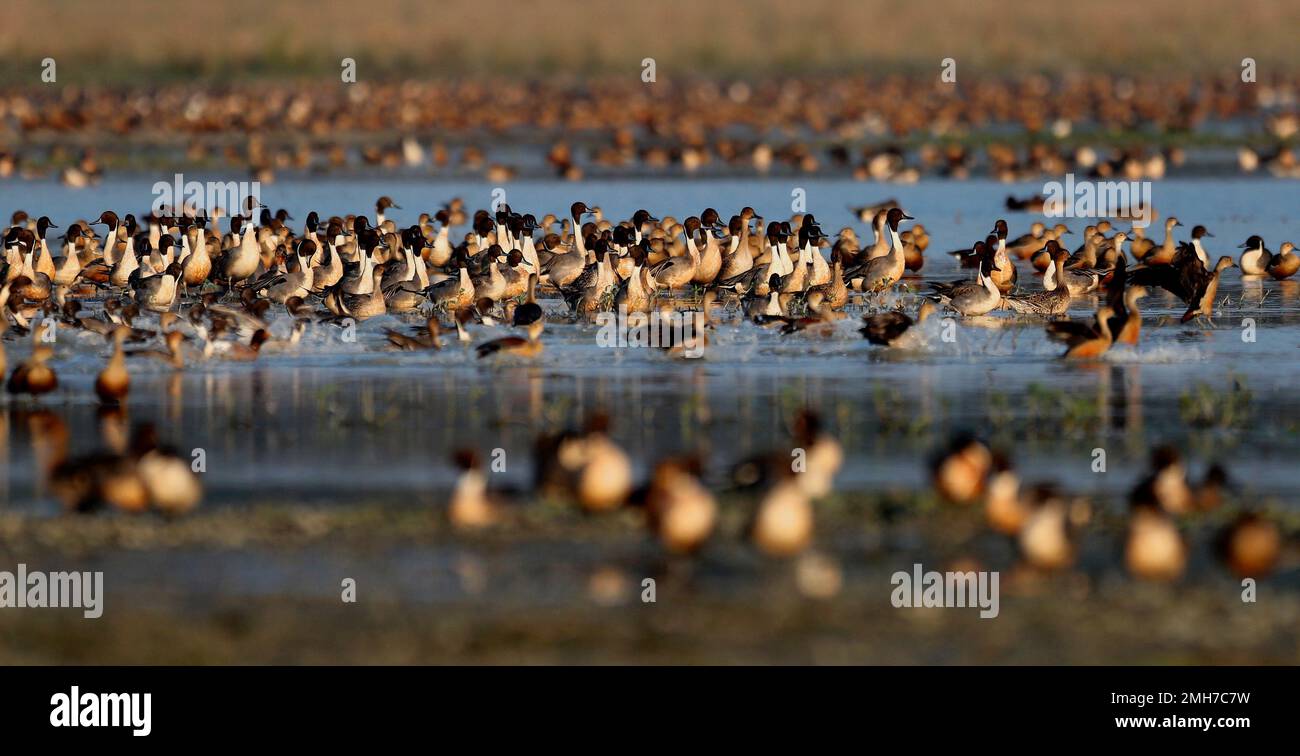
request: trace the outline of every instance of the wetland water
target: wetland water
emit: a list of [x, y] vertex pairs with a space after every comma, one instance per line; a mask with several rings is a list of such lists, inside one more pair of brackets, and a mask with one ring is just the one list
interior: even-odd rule
[[[1113, 454], [1107, 476], [1090, 473], [1093, 446], [1138, 450], [1165, 440], [1224, 459], [1262, 495], [1286, 496], [1291, 476], [1283, 463], [1297, 452], [1295, 377], [1300, 337], [1300, 283], [1241, 277], [1235, 268], [1225, 274], [1216, 321], [1179, 324], [1182, 303], [1159, 289], [1144, 300], [1144, 340], [1137, 349], [1117, 348], [1098, 366], [1064, 365], [1037, 321], [1001, 314], [959, 323], [954, 344], [934, 338], [925, 352], [892, 355], [858, 337], [856, 317], [841, 322], [834, 339], [780, 335], [725, 316], [704, 360], [667, 360], [655, 350], [600, 348], [595, 325], [550, 322], [544, 355], [533, 363], [481, 363], [456, 343], [436, 355], [387, 351], [382, 330], [416, 322], [416, 316], [385, 316], [360, 323], [355, 343], [345, 343], [334, 326], [314, 326], [297, 347], [272, 348], [254, 365], [209, 361], [176, 375], [157, 362], [133, 362], [132, 420], [159, 418], [175, 443], [208, 451], [208, 503], [219, 506], [264, 498], [321, 501], [422, 494], [450, 485], [449, 452], [460, 444], [507, 451], [507, 482], [526, 483], [530, 447], [537, 431], [605, 406], [615, 414], [614, 434], [640, 461], [695, 448], [724, 464], [785, 442], [789, 413], [806, 403], [822, 408], [850, 453], [839, 488], [917, 487], [925, 476], [918, 457], [955, 428], [977, 429], [1008, 446], [1024, 470], [1051, 463], [1050, 474], [1087, 490], [1123, 490], [1145, 465], [1145, 455]], [[945, 253], [981, 237], [1005, 214], [1017, 235], [1038, 217], [1000, 210], [1005, 193], [1027, 194], [1040, 187], [978, 182], [938, 182], [908, 187], [805, 181], [809, 208], [832, 235], [846, 224], [870, 234], [844, 207], [894, 196], [928, 228], [933, 241], [914, 287], [965, 276]], [[1284, 181], [1162, 181], [1154, 186], [1156, 210], [1210, 228], [1209, 253], [1237, 255], [1245, 237], [1258, 232], [1275, 251], [1283, 240], [1300, 237], [1300, 186]], [[642, 206], [681, 217], [709, 206], [749, 203], [767, 218], [789, 216], [790, 181], [759, 182], [518, 183], [505, 187], [514, 208], [542, 213], [585, 197], [618, 218]], [[263, 186], [263, 201], [302, 217], [310, 207], [328, 213], [364, 207], [380, 192], [392, 193], [408, 211], [393, 211], [401, 223], [453, 196], [490, 201], [492, 185], [326, 181]], [[120, 181], [82, 192], [45, 184], [0, 189], [5, 209], [38, 208], [59, 220], [89, 216], [97, 207], [147, 205], [149, 184]], [[108, 348], [86, 333], [58, 348], [58, 370], [66, 388], [45, 403], [64, 410], [75, 442], [97, 438], [91, 383]], [[30, 461], [19, 437], [11, 439], [5, 484], [10, 507], [36, 507]], [[1195, 419], [1191, 399], [1230, 396], [1234, 382], [1251, 402], [1228, 424]], [[1089, 317], [1097, 300], [1076, 297], [1071, 317]], [[1256, 321], [1256, 341], [1242, 341], [1242, 318]], [[1022, 262], [1022, 285], [1041, 286]], [[25, 353], [26, 344], [10, 342], [11, 361]], [[285, 335], [290, 321], [282, 313], [273, 330]], [[1080, 231], [1087, 221], [1067, 218]]]
[[[270, 345], [256, 363], [198, 362], [175, 374], [159, 362], [133, 362], [130, 420], [157, 420], [168, 444], [206, 451], [204, 515], [217, 530], [243, 512], [316, 507], [343, 518], [349, 509], [406, 516], [441, 506], [454, 477], [450, 454], [456, 448], [503, 449], [508, 463], [493, 483], [523, 489], [531, 479], [530, 449], [538, 432], [572, 424], [599, 407], [613, 414], [612, 434], [641, 468], [666, 454], [702, 450], [715, 482], [735, 460], [789, 445], [788, 417], [805, 404], [820, 409], [847, 452], [837, 491], [906, 501], [926, 485], [926, 456], [958, 429], [975, 429], [1009, 454], [1027, 481], [1058, 480], [1071, 492], [1091, 496], [1098, 510], [1120, 512], [1153, 444], [1171, 441], [1186, 452], [1194, 478], [1213, 460], [1226, 464], [1243, 498], [1297, 515], [1294, 459], [1300, 452], [1296, 379], [1300, 342], [1300, 284], [1242, 277], [1234, 268], [1225, 274], [1215, 321], [1179, 324], [1183, 303], [1157, 289], [1143, 302], [1144, 336], [1138, 348], [1116, 348], [1096, 365], [1063, 364], [1039, 321], [1002, 314], [958, 323], [955, 343], [942, 343], [934, 329], [925, 351], [895, 354], [872, 347], [857, 334], [857, 304], [831, 340], [759, 329], [726, 312], [703, 360], [669, 360], [655, 350], [600, 348], [595, 324], [548, 323], [543, 356], [529, 363], [480, 361], [453, 340], [437, 354], [387, 351], [382, 329], [414, 324], [419, 318], [386, 316], [359, 323], [355, 343], [344, 342], [333, 325], [310, 326], [297, 347]], [[217, 547], [196, 534], [132, 549], [115, 529], [58, 565], [70, 569], [82, 560], [108, 565], [108, 598], [147, 610], [180, 605], [200, 614], [235, 600], [331, 598], [340, 574], [369, 576], [393, 607], [415, 604], [478, 614], [491, 608], [544, 607], [534, 658], [567, 658], [544, 640], [603, 589], [652, 572], [690, 591], [700, 628], [731, 621], [755, 623], [754, 645], [795, 643], [786, 660], [814, 660], [803, 631], [841, 637], [816, 659], [867, 660], [855, 614], [887, 607], [888, 573], [912, 562], [965, 555], [951, 543], [962, 533], [863, 528], [849, 503], [819, 522], [819, 547], [842, 560], [849, 600], [785, 628], [764, 609], [735, 603], [790, 592], [789, 582], [728, 543], [682, 575], [680, 565], [666, 567], [638, 531], [577, 521], [577, 537], [556, 536], [541, 522], [514, 548], [505, 540], [466, 544], [421, 531], [380, 553], [327, 540], [284, 553], [247, 533]], [[1015, 237], [1040, 216], [1003, 211], [1004, 196], [1040, 192], [1043, 185], [932, 181], [903, 186], [793, 178], [760, 180], [521, 182], [505, 184], [506, 199], [518, 212], [559, 212], [579, 198], [620, 219], [640, 207], [681, 218], [713, 205], [726, 216], [749, 204], [767, 219], [788, 217], [795, 187], [832, 238], [846, 224], [871, 237], [845, 207], [896, 198], [932, 235], [924, 268], [909, 284], [966, 277], [946, 251], [968, 246], [1005, 216]], [[1155, 239], [1165, 216], [1207, 226], [1210, 258], [1230, 254], [1252, 233], [1263, 236], [1271, 250], [1300, 237], [1300, 184], [1264, 179], [1196, 179], [1154, 183]], [[262, 187], [263, 202], [294, 214], [356, 212], [386, 193], [404, 207], [391, 215], [402, 225], [456, 195], [473, 208], [490, 204], [495, 186], [479, 182], [331, 180], [282, 180]], [[101, 443], [92, 383], [109, 349], [98, 336], [60, 334], [55, 361], [61, 389], [41, 403], [68, 424], [71, 454], [91, 451]], [[48, 214], [59, 224], [109, 208], [140, 212], [151, 202], [150, 180], [114, 179], [80, 192], [44, 182], [0, 184], [0, 210]], [[1026, 648], [1001, 648], [995, 635], [961, 652], [943, 650], [946, 635], [969, 621], [927, 627], [928, 639], [899, 659], [1077, 660], [1120, 629], [1077, 629], [1077, 651], [1052, 650], [1078, 616], [1054, 608]], [[0, 510], [44, 519], [59, 507], [42, 487], [22, 404], [6, 400], [0, 455]], [[1292, 658], [1281, 628], [1295, 612], [1295, 568], [1278, 578], [1292, 587], [1284, 608], [1236, 636], [1247, 647], [1236, 657], [1203, 640], [1179, 645], [1178, 658]], [[468, 640], [478, 620], [466, 620], [435, 653], [404, 637], [393, 659], [455, 659], [456, 642], [492, 659], [508, 658]], [[1219, 616], [1222, 598], [1235, 599], [1232, 581], [1195, 571], [1187, 579], [1213, 587], [1186, 599], [1187, 618]], [[1081, 595], [1143, 612], [1171, 599], [1118, 596], [1095, 584]], [[1111, 543], [1097, 542], [1081, 561], [1107, 573], [1118, 569]], [[913, 628], [892, 613], [881, 632], [902, 645]], [[1077, 297], [1070, 317], [1090, 317], [1097, 300]], [[1147, 660], [1165, 652], [1158, 639], [1130, 650]], [[1007, 562], [1004, 546], [975, 548], [980, 559]], [[1107, 473], [1092, 473], [1093, 449], [1107, 449]], [[10, 365], [28, 353], [29, 343], [8, 341]], [[291, 322], [278, 306], [273, 332], [287, 335]], [[310, 659], [311, 643], [299, 654], [283, 651], [266, 659]], [[1027, 263], [1021, 263], [1022, 286], [1040, 287]], [[1243, 318], [1255, 319], [1255, 341], [1243, 341]], [[1086, 219], [1067, 219], [1075, 247]], [[683, 644], [667, 660], [709, 651]], [[591, 658], [624, 658], [609, 646]]]

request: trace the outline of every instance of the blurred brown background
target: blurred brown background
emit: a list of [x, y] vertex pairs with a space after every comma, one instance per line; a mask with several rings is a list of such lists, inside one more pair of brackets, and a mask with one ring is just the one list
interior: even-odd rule
[[655, 57], [659, 76], [800, 73], [815, 71], [937, 71], [941, 58], [955, 57], [960, 73], [982, 70], [1009, 73], [1080, 70], [1211, 73], [1236, 71], [1246, 55], [1258, 60], [1261, 80], [1297, 65], [1295, 31], [1300, 28], [1300, 2], [1279, 0], [1091, 0], [1087, 2], [932, 0], [905, 2], [897, 0], [655, 0], [637, 4], [612, 0], [436, 0], [368, 0], [362, 3], [298, 0], [229, 0], [207, 3], [143, 0], [107, 3], [90, 0], [8, 0], [0, 27], [0, 54], [7, 63], [1, 75], [6, 83], [39, 82], [39, 61], [50, 56], [59, 62], [59, 81], [141, 81], [206, 77], [337, 76], [341, 57], [356, 58], [361, 77], [392, 75], [438, 76], [483, 73], [539, 75], [638, 72], [643, 57]]

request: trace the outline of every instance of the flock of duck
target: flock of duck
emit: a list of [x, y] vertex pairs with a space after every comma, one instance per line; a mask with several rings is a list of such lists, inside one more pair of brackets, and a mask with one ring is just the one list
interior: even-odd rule
[[[1238, 263], [1226, 255], [1211, 262], [1202, 225], [1179, 243], [1177, 218], [1167, 218], [1161, 242], [1103, 221], [1086, 227], [1076, 250], [1066, 248], [1067, 225], [1036, 223], [1027, 234], [1012, 237], [1006, 220], [996, 221], [987, 237], [953, 253], [974, 279], [933, 283], [914, 316], [892, 305], [906, 275], [923, 267], [930, 238], [894, 201], [852, 210], [870, 221], [875, 239], [863, 244], [848, 227], [832, 242], [812, 213], [768, 222], [747, 206], [726, 220], [712, 207], [681, 221], [639, 210], [626, 220], [609, 220], [600, 209], [575, 201], [564, 218], [517, 213], [508, 206], [471, 212], [457, 199], [403, 227], [387, 215], [399, 205], [381, 196], [373, 217], [307, 215], [297, 230], [288, 211], [273, 212], [250, 197], [223, 231], [221, 212], [127, 215], [105, 210], [93, 221], [74, 220], [61, 227], [46, 217], [15, 213], [3, 234], [4, 260], [0, 264], [0, 325], [7, 339], [29, 333], [32, 351], [8, 373], [9, 402], [35, 401], [59, 387], [53, 362], [60, 331], [101, 335], [112, 350], [93, 387], [108, 416], [129, 399], [131, 359], [156, 359], [176, 370], [201, 359], [254, 360], [266, 348], [292, 348], [308, 328], [343, 326], [388, 313], [423, 313], [423, 326], [384, 332], [394, 350], [441, 350], [449, 328], [483, 360], [528, 360], [541, 353], [547, 319], [581, 320], [615, 308], [646, 314], [686, 306], [702, 308], [706, 329], [662, 346], [670, 352], [707, 344], [715, 310], [743, 312], [743, 321], [788, 335], [834, 336], [850, 302], [869, 304], [859, 332], [872, 343], [896, 349], [924, 347], [917, 324], [941, 309], [968, 318], [1003, 309], [1019, 317], [1043, 317], [1048, 335], [1067, 344], [1065, 358], [1094, 360], [1115, 343], [1137, 344], [1141, 327], [1140, 301], [1151, 287], [1163, 288], [1187, 302], [1183, 320], [1213, 316], [1219, 276]], [[715, 531], [716, 506], [697, 459], [675, 458], [656, 464], [648, 484], [636, 489], [628, 456], [609, 438], [606, 418], [593, 418], [585, 428], [538, 440], [538, 490], [561, 490], [589, 512], [642, 504], [650, 527], [671, 551], [696, 551]], [[961, 439], [934, 464], [935, 489], [947, 500], [964, 504], [984, 497], [991, 528], [1017, 538], [1026, 561], [1040, 567], [1064, 567], [1074, 559], [1072, 531], [1087, 522], [1086, 510], [1045, 487], [1023, 489], [1006, 461], [975, 439]], [[70, 507], [84, 512], [106, 504], [129, 511], [187, 512], [203, 493], [185, 458], [159, 445], [157, 429], [142, 425], [105, 452], [51, 464], [51, 479]], [[807, 549], [813, 534], [813, 502], [829, 494], [843, 453], [815, 415], [805, 412], [796, 417], [791, 447], [805, 450], [806, 466], [793, 472], [787, 453], [751, 461], [732, 471], [737, 488], [760, 491], [749, 534], [764, 553], [787, 556]], [[1173, 518], [1217, 505], [1224, 482], [1220, 471], [1193, 487], [1176, 453], [1160, 450], [1150, 477], [1135, 491], [1125, 559], [1131, 572], [1144, 577], [1175, 577], [1183, 571], [1187, 550]], [[1239, 519], [1222, 540], [1229, 566], [1239, 574], [1263, 574], [1273, 564], [1281, 539], [1277, 526], [1252, 513]], [[457, 527], [487, 526], [504, 516], [475, 454], [463, 451], [455, 458], [462, 471], [448, 512]], [[1274, 255], [1258, 236], [1248, 238], [1239, 263], [1244, 273], [1284, 278], [1296, 274], [1300, 259], [1289, 242]], [[1101, 303], [1090, 323], [1063, 319], [1073, 300], [1098, 295]], [[295, 324], [285, 338], [273, 338], [267, 317], [280, 307]], [[1041, 286], [1031, 286], [1029, 269], [1042, 272]], [[519, 329], [513, 336], [492, 333], [506, 326]], [[7, 369], [0, 339], [0, 371]]]
[[[454, 327], [459, 341], [472, 342], [471, 326], [487, 332], [505, 324], [519, 329], [518, 334], [478, 340], [477, 355], [538, 356], [547, 318], [582, 319], [610, 309], [643, 314], [672, 311], [686, 303], [703, 311], [702, 331], [662, 343], [670, 352], [707, 344], [716, 310], [742, 312], [745, 320], [786, 333], [830, 335], [852, 301], [873, 306], [860, 331], [869, 341], [891, 347], [919, 346], [914, 326], [939, 309], [967, 318], [999, 310], [1046, 319], [1047, 335], [1067, 344], [1066, 358], [1097, 358], [1114, 344], [1137, 344], [1141, 330], [1140, 300], [1153, 288], [1163, 288], [1187, 303], [1182, 321], [1213, 316], [1221, 275], [1236, 266], [1245, 274], [1285, 279], [1300, 270], [1300, 256], [1289, 241], [1274, 255], [1257, 234], [1245, 241], [1239, 264], [1225, 254], [1212, 262], [1204, 243], [1213, 235], [1198, 224], [1185, 242], [1176, 241], [1177, 217], [1165, 220], [1163, 241], [1148, 239], [1140, 226], [1125, 234], [1106, 220], [1085, 227], [1079, 247], [1067, 249], [1068, 226], [1034, 223], [1029, 232], [1012, 238], [1006, 220], [997, 220], [987, 237], [953, 253], [974, 278], [934, 283], [915, 315], [886, 307], [886, 296], [924, 265], [930, 236], [894, 201], [852, 210], [870, 221], [875, 238], [867, 245], [847, 226], [833, 243], [811, 212], [768, 222], [747, 206], [725, 222], [713, 207], [679, 221], [640, 210], [624, 221], [607, 220], [600, 209], [575, 201], [564, 218], [515, 213], [508, 205], [469, 214], [459, 199], [403, 228], [386, 216], [397, 204], [385, 195], [375, 203], [375, 224], [365, 215], [324, 218], [311, 211], [297, 231], [287, 210], [273, 212], [250, 197], [223, 232], [222, 213], [133, 216], [106, 210], [93, 221], [74, 220], [60, 233], [56, 256], [49, 235], [59, 227], [48, 217], [16, 212], [3, 233], [4, 258], [0, 263], [0, 329], [32, 333], [34, 349], [8, 378], [10, 393], [41, 395], [57, 388], [50, 344], [60, 329], [92, 331], [115, 344], [95, 389], [104, 402], [122, 401], [130, 388], [125, 355], [154, 356], [179, 369], [195, 357], [253, 361], [267, 344], [296, 343], [307, 326], [322, 323], [345, 325], [381, 315], [422, 312], [428, 317], [415, 331], [386, 330], [389, 345], [400, 350], [441, 349], [445, 328]], [[272, 339], [267, 317], [272, 307], [282, 308], [295, 322], [286, 339]], [[1101, 297], [1091, 323], [1064, 318], [1077, 297]], [[568, 316], [542, 307], [543, 292], [566, 305]], [[1041, 287], [1021, 275], [1021, 260], [1041, 274]], [[157, 349], [127, 348], [158, 337]], [[156, 316], [157, 328], [141, 328], [145, 314]]]
[[[717, 536], [719, 503], [706, 481], [705, 463], [695, 455], [671, 457], [654, 465], [648, 481], [637, 486], [630, 457], [608, 436], [608, 417], [597, 413], [581, 428], [539, 437], [535, 450], [536, 493], [557, 495], [591, 513], [606, 513], [626, 506], [642, 510], [647, 530], [671, 553], [695, 553]], [[971, 435], [959, 434], [932, 458], [930, 475], [935, 495], [954, 508], [982, 507], [986, 528], [1015, 542], [1021, 563], [1038, 571], [1068, 570], [1077, 563], [1080, 540], [1097, 518], [1087, 499], [1062, 493], [1053, 483], [1024, 484], [1006, 456]], [[830, 495], [843, 460], [842, 447], [814, 412], [804, 409], [792, 418], [790, 448], [804, 451], [801, 465], [793, 465], [791, 453], [781, 449], [735, 463], [726, 473], [723, 493], [748, 501], [743, 536], [763, 555], [788, 558], [808, 551], [814, 543], [817, 502]], [[1200, 481], [1192, 481], [1180, 454], [1169, 446], [1153, 451], [1150, 470], [1132, 488], [1121, 549], [1126, 570], [1136, 578], [1170, 582], [1185, 574], [1192, 549], [1178, 519], [1218, 509], [1229, 500], [1233, 486], [1221, 465], [1212, 465]], [[1276, 567], [1287, 540], [1279, 527], [1268, 515], [1247, 510], [1239, 513], [1215, 534], [1212, 545], [1228, 570], [1239, 578], [1268, 576]], [[453, 527], [466, 532], [499, 525], [513, 517], [511, 501], [489, 489], [489, 478], [475, 452], [460, 450], [454, 458], [461, 471], [450, 501], [448, 516]]]
[[[1105, 134], [1139, 130], [1161, 133], [1207, 131], [1226, 121], [1248, 121], [1249, 145], [1241, 147], [1240, 168], [1295, 175], [1299, 161], [1288, 141], [1300, 123], [1294, 114], [1273, 106], [1295, 101], [1294, 85], [1265, 81], [1245, 88], [1238, 79], [1154, 79], [1095, 74], [1052, 79], [1037, 75], [1003, 79], [981, 76], [978, 83], [940, 87], [908, 77], [779, 78], [754, 81], [666, 80], [648, 84], [633, 76], [586, 82], [491, 80], [364, 82], [351, 86], [258, 83], [234, 85], [216, 92], [203, 85], [128, 88], [66, 87], [0, 91], [0, 106], [24, 140], [0, 146], [0, 176], [37, 176], [57, 168], [68, 185], [89, 186], [103, 173], [105, 163], [125, 164], [142, 151], [140, 139], [120, 139], [144, 133], [190, 162], [219, 160], [268, 181], [280, 170], [324, 171], [357, 166], [386, 169], [422, 167], [505, 179], [522, 169], [492, 156], [496, 136], [525, 132], [547, 141], [542, 171], [574, 180], [591, 171], [721, 170], [755, 172], [782, 169], [804, 172], [836, 171], [871, 180], [912, 181], [927, 171], [959, 179], [978, 171], [1005, 180], [1068, 172], [1156, 179], [1186, 158], [1182, 148], [1157, 149], [1107, 144]], [[1032, 137], [1027, 146], [994, 130], [987, 146], [964, 145], [960, 137], [990, 129], [1005, 126]], [[1077, 131], [1099, 134], [1080, 145]], [[912, 156], [903, 144], [921, 144]]]

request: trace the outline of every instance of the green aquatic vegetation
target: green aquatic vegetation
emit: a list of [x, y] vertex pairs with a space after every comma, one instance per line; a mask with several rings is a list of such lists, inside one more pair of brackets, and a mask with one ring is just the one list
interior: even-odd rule
[[1103, 425], [1102, 407], [1093, 397], [1074, 395], [1063, 390], [1047, 388], [1037, 383], [1030, 383], [1025, 390], [1024, 397], [1026, 432], [1035, 435], [1049, 435], [1091, 433]]
[[889, 385], [879, 381], [873, 384], [872, 403], [880, 432], [916, 436], [926, 433], [933, 425], [932, 419], [904, 400], [901, 391]]
[[1252, 415], [1253, 394], [1247, 386], [1243, 376], [1230, 374], [1230, 385], [1225, 391], [1202, 381], [1198, 382], [1190, 389], [1183, 392], [1179, 398], [1179, 414], [1185, 424], [1198, 428], [1216, 428], [1227, 429], [1244, 427]]

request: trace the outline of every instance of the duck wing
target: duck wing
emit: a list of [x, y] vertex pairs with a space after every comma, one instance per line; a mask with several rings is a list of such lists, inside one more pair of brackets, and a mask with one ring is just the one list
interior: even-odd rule
[[1094, 324], [1071, 320], [1049, 322], [1045, 328], [1048, 337], [1053, 340], [1073, 345], [1081, 341], [1095, 336], [1097, 332]]
[[1157, 265], [1153, 266], [1139, 266], [1129, 271], [1127, 277], [1128, 284], [1162, 288], [1186, 301], [1194, 291], [1186, 286], [1183, 280], [1183, 273], [1172, 265]]
[[870, 343], [887, 346], [899, 337], [915, 324], [912, 317], [902, 312], [892, 311], [864, 317], [864, 327], [858, 330]]

